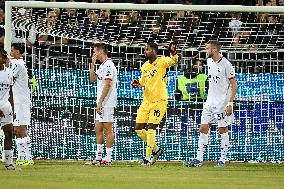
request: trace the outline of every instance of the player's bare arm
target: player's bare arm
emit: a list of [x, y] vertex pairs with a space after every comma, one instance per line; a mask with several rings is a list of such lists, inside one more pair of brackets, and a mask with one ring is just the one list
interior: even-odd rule
[[101, 111], [102, 107], [102, 103], [104, 102], [106, 96], [107, 96], [112, 85], [112, 80], [106, 79], [108, 80], [103, 81], [106, 83], [104, 83], [104, 87], [100, 98], [96, 108], [96, 112], [99, 114], [103, 113]]
[[227, 116], [230, 116], [232, 114], [233, 108], [233, 102], [237, 92], [237, 82], [235, 77], [230, 79], [231, 89], [232, 91], [228, 105], [226, 107], [225, 111]]
[[92, 62], [91, 62], [89, 71], [90, 73], [90, 82], [94, 83], [95, 82], [97, 81], [97, 77], [98, 77], [95, 73], [94, 71], [95, 65], [97, 59], [97, 55], [93, 54], [92, 58]]
[[179, 54], [177, 54], [177, 43], [175, 40], [173, 43], [172, 41], [169, 45], [168, 49], [170, 53], [170, 57], [166, 57], [165, 59], [166, 61], [165, 67], [168, 67], [176, 65], [181, 59], [181, 55]]

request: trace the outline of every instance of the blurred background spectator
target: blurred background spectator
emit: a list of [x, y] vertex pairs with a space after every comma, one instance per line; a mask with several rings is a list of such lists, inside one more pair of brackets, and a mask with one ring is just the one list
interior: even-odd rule
[[198, 58], [194, 57], [191, 62], [191, 65], [185, 70], [184, 71], [184, 75], [178, 76], [176, 88], [175, 99], [178, 100], [199, 101], [203, 101], [205, 98], [206, 94], [206, 90], [208, 86], [207, 80], [207, 76], [204, 71], [204, 67], [202, 63]]
[[4, 27], [5, 23], [5, 13], [3, 9], [1, 7], [0, 10], [0, 48], [3, 48], [4, 46], [4, 41], [5, 31]]
[[241, 13], [233, 13], [232, 15], [232, 19], [229, 23], [229, 27], [231, 31], [230, 35], [233, 37], [238, 33], [243, 23], [241, 20]]

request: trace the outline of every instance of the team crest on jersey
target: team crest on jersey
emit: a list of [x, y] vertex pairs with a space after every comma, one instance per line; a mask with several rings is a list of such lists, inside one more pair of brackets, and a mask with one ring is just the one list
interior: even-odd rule
[[111, 72], [109, 71], [107, 71], [106, 76], [110, 76], [111, 74]]
[[219, 76], [215, 76], [209, 75], [208, 74], [209, 82], [219, 83], [218, 82], [221, 78]]

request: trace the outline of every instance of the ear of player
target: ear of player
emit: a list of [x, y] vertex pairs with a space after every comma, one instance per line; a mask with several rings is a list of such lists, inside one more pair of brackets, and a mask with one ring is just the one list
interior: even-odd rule
[[172, 57], [173, 56], [177, 54], [177, 47], [178, 41], [174, 41], [170, 43], [168, 48], [170, 53], [171, 53]]
[[140, 85], [139, 81], [137, 80], [133, 80], [131, 84], [133, 88], [138, 88]]

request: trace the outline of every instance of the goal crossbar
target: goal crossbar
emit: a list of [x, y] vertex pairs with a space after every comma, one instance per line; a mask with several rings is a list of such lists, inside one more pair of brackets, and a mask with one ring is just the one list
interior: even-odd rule
[[187, 11], [191, 11], [214, 12], [266, 12], [275, 13], [284, 12], [284, 7], [278, 6], [271, 6], [267, 7], [259, 6], [250, 6], [230, 5], [226, 6], [222, 5], [193, 5], [171, 4], [143, 4], [121, 3], [95, 3], [73, 2], [48, 2], [26, 1], [5, 1], [5, 30], [4, 49], [8, 52], [10, 52], [11, 44], [11, 39], [12, 17], [12, 7], [35, 8], [65, 8], [88, 9], [102, 9], [125, 10], [153, 10], [174, 11], [172, 10], [180, 11], [178, 10]]

